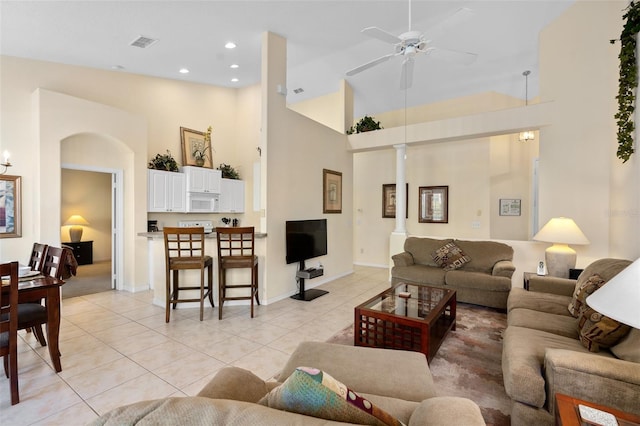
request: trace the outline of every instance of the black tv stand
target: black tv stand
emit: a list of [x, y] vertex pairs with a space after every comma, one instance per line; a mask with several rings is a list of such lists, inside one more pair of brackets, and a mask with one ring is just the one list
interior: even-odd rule
[[299, 262], [299, 269], [296, 273], [296, 277], [299, 282], [299, 293], [292, 295], [291, 298], [296, 300], [309, 301], [329, 293], [325, 290], [315, 289], [305, 290], [305, 279], [312, 279], [323, 275], [323, 268], [310, 268], [306, 269], [304, 260]]

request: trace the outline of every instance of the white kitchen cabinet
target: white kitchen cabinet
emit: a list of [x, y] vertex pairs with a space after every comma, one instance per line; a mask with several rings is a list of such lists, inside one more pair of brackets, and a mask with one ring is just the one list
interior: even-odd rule
[[219, 213], [244, 213], [245, 197], [245, 181], [240, 180], [221, 178], [221, 185], [220, 204]]
[[186, 179], [184, 173], [170, 172], [150, 169], [148, 172], [148, 212], [186, 212]]
[[207, 168], [192, 166], [187, 166], [180, 168], [186, 177], [186, 192], [207, 193], [212, 193], [219, 194], [221, 191], [221, 171]]

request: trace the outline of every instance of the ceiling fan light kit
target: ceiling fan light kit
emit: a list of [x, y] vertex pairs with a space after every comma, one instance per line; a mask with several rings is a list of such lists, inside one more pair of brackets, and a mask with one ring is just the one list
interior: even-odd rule
[[[430, 46], [431, 40], [426, 39], [424, 32], [411, 30], [411, 1], [409, 0], [409, 30], [397, 36], [377, 27], [368, 27], [360, 31], [366, 35], [386, 43], [394, 45], [394, 53], [387, 54], [350, 70], [346, 72], [346, 76], [352, 76], [387, 61], [392, 58], [398, 56], [404, 56], [402, 64], [400, 87], [402, 89], [407, 89], [412, 87], [414, 58], [420, 54], [428, 54], [435, 50], [442, 51], [448, 55], [449, 59], [453, 59], [463, 63], [468, 64], [472, 62], [476, 59], [477, 55], [469, 52], [462, 52], [439, 48]], [[450, 27], [454, 22], [458, 22], [469, 15], [471, 11], [467, 8], [461, 8], [446, 20], [436, 26], [442, 28]]]

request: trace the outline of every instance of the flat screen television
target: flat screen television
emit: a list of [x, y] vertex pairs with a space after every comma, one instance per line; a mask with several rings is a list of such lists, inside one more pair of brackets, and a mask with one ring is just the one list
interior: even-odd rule
[[286, 222], [286, 263], [288, 264], [302, 261], [320, 256], [327, 255], [327, 219], [317, 219], [315, 220], [299, 220]]

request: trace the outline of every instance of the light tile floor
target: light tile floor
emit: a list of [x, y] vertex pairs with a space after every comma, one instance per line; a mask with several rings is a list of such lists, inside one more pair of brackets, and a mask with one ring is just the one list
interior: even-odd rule
[[355, 266], [354, 273], [319, 286], [330, 293], [310, 302], [297, 301], [289, 298], [267, 305], [257, 306], [255, 317], [251, 320], [248, 306], [225, 306], [223, 320], [218, 320], [218, 308], [205, 308], [205, 321], [199, 322], [199, 308], [172, 310], [171, 323], [165, 323], [164, 309], [151, 304], [152, 293], [107, 292], [63, 300], [60, 340], [63, 371], [58, 374], [52, 369], [47, 348], [39, 345], [31, 333], [19, 332], [19, 371], [20, 403], [11, 407], [8, 379], [0, 372], [0, 425], [66, 425], [86, 424], [112, 408], [137, 401], [174, 396], [194, 396], [222, 368], [228, 365], [249, 369], [265, 380], [272, 378], [282, 367], [299, 342], [307, 340], [324, 341], [353, 322], [355, 306], [373, 296], [389, 286], [387, 269]]

